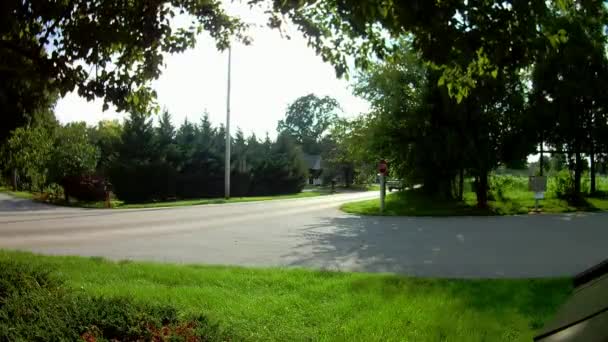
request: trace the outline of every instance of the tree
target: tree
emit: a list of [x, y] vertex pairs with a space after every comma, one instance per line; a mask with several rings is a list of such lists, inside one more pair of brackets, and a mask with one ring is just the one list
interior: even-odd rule
[[320, 154], [320, 149], [319, 144], [324, 135], [328, 130], [337, 117], [337, 113], [340, 109], [338, 102], [334, 99], [328, 96], [321, 98], [313, 94], [300, 97], [288, 106], [285, 119], [279, 121], [277, 129], [278, 133], [286, 133], [292, 136], [297, 143], [301, 145], [305, 153], [314, 154]]
[[[0, 68], [0, 103], [0, 108], [2, 108], [2, 114], [0, 117], [0, 145], [4, 143], [14, 129], [25, 126], [32, 125], [41, 120], [49, 122], [55, 121], [53, 109], [57, 100], [57, 94], [49, 91], [49, 85], [43, 82], [34, 82], [22, 79], [20, 76], [13, 75], [11, 70], [7, 70]], [[6, 64], [0, 52], [0, 65], [6, 65]]]
[[372, 111], [366, 120], [361, 121], [359, 130], [368, 130], [367, 134], [356, 133], [364, 137], [351, 142], [367, 153], [389, 160], [393, 174], [406, 179], [410, 184], [423, 183], [426, 194], [445, 198], [462, 197], [463, 175], [465, 171], [476, 178], [475, 187], [479, 207], [487, 206], [489, 185], [488, 173], [500, 164], [523, 159], [531, 148], [522, 137], [524, 112], [523, 89], [519, 76], [500, 72], [495, 76], [489, 76], [479, 80], [481, 87], [459, 102], [449, 97], [449, 88], [440, 82], [441, 73], [425, 66], [420, 54], [411, 48], [408, 40], [401, 40], [402, 48], [394, 54], [390, 62], [381, 62], [371, 65], [368, 72], [361, 73], [355, 86], [355, 92], [371, 102]]
[[591, 191], [595, 192], [595, 155], [604, 144], [603, 137], [606, 131], [606, 113], [608, 113], [608, 97], [603, 90], [608, 86], [608, 60], [605, 54], [605, 45], [604, 22], [608, 15], [603, 3], [590, 2], [596, 7], [572, 5], [554, 13], [546, 25], [548, 29], [560, 27], [568, 31], [568, 39], [557, 49], [546, 47], [535, 66], [533, 74], [534, 86], [531, 101], [535, 114], [536, 124], [541, 134], [540, 143], [546, 142], [552, 147], [558, 150], [566, 149], [568, 153], [574, 155], [574, 178], [572, 194], [575, 198], [580, 197], [582, 172], [584, 162], [583, 153], [588, 152], [591, 162]]
[[324, 137], [321, 141], [320, 146], [323, 163], [323, 177], [326, 179], [333, 179], [340, 174], [346, 187], [350, 186], [354, 181], [355, 173], [355, 163], [353, 158], [349, 151], [348, 138], [351, 133], [350, 122], [345, 119], [336, 119], [331, 128], [329, 134]]
[[96, 168], [98, 160], [100, 154], [98, 148], [90, 142], [86, 125], [83, 121], [78, 123], [70, 123], [60, 127], [55, 132], [53, 147], [54, 146], [49, 164], [51, 179], [57, 183], [61, 183], [67, 177], [80, 176], [84, 174], [92, 173]]
[[48, 175], [48, 166], [53, 150], [53, 137], [52, 133], [42, 125], [37, 125], [27, 128], [19, 127], [12, 132], [7, 142], [3, 148], [3, 153], [6, 167], [10, 170], [13, 170], [13, 190], [17, 190], [19, 185], [18, 178], [27, 184], [30, 190], [42, 190], [47, 183]]
[[164, 200], [175, 196], [176, 169], [162, 159], [158, 147], [158, 138], [151, 119], [140, 113], [132, 113], [129, 119], [125, 122], [117, 157], [112, 164], [109, 174], [114, 191], [119, 198], [128, 202], [135, 202], [159, 200]]
[[198, 132], [198, 128], [190, 122], [185, 117], [184, 121], [178, 130], [177, 130], [175, 139], [180, 155], [180, 169], [191, 167], [196, 153], [196, 145]]
[[[501, 71], [511, 73], [532, 63], [541, 42], [548, 40], [556, 44], [564, 40], [567, 33], [561, 27], [554, 31], [540, 30], [552, 6], [564, 6], [571, 1], [548, 2], [543, 0], [533, 0], [521, 2], [487, 1], [480, 2], [463, 0], [450, 1], [388, 0], [327, 0], [315, 2], [315, 6], [309, 6], [310, 2], [273, 0], [273, 11], [269, 23], [270, 27], [280, 27], [285, 16], [297, 25], [323, 59], [334, 64], [338, 76], [348, 72], [349, 57], [354, 57], [355, 67], [365, 69], [378, 58], [390, 61], [394, 52], [401, 48], [395, 42], [407, 34], [415, 49], [422, 54], [421, 58], [441, 72], [438, 78], [449, 85], [449, 93], [460, 101], [473, 89], [479, 88], [478, 80]], [[597, 2], [576, 2], [579, 7], [593, 7]], [[254, 0], [255, 4], [265, 0]]]
[[99, 151], [99, 157], [96, 169], [100, 174], [107, 174], [108, 168], [117, 156], [118, 150], [122, 142], [123, 125], [116, 120], [104, 120], [99, 122], [96, 126], [89, 128], [88, 136], [91, 143], [96, 146]]
[[159, 125], [157, 129], [158, 141], [160, 146], [164, 148], [169, 145], [174, 143], [176, 133], [173, 125], [171, 121], [171, 116], [166, 109], [161, 116], [159, 120]]
[[180, 152], [176, 140], [176, 132], [171, 120], [171, 114], [165, 109], [159, 120], [159, 124], [156, 131], [157, 142], [160, 155], [159, 158], [177, 168], [179, 165], [181, 160]]
[[307, 168], [300, 151], [294, 143], [291, 136], [286, 134], [282, 134], [277, 137], [277, 141], [271, 145], [270, 151], [264, 160], [254, 171], [254, 176], [252, 184], [253, 189], [251, 193], [259, 195], [285, 194], [299, 192], [303, 189], [308, 176], [307, 172]]
[[[111, 103], [119, 110], [137, 110], [141, 112], [153, 101], [156, 94], [149, 86], [149, 82], [159, 77], [163, 63], [163, 54], [181, 52], [195, 44], [196, 36], [204, 30], [208, 32], [221, 50], [229, 45], [230, 36], [236, 35], [247, 44], [248, 40], [242, 35], [245, 25], [224, 12], [219, 1], [175, 0], [150, 1], [144, 0], [125, 1], [119, 0], [92, 2], [85, 0], [59, 1], [41, 0], [3, 1], [0, 7], [0, 56], [3, 72], [12, 73], [11, 82], [18, 80], [29, 82], [36, 88], [58, 91], [62, 95], [76, 89], [79, 95], [91, 100], [96, 97], [104, 98], [106, 108]], [[178, 14], [189, 14], [191, 20], [190, 25], [174, 28], [171, 21]]]

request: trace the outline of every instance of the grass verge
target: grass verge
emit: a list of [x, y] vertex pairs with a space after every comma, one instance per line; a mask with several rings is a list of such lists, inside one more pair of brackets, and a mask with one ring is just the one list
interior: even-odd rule
[[[263, 201], [285, 199], [305, 198], [321, 196], [330, 194], [325, 191], [310, 191], [292, 194], [269, 196], [241, 197], [234, 197], [227, 200], [222, 198], [208, 199], [195, 199], [155, 202], [141, 203], [128, 203], [115, 199], [111, 201], [111, 207], [115, 209], [155, 208], [166, 207], [172, 207], [215, 204]], [[87, 208], [95, 208], [100, 209], [105, 208], [105, 202], [102, 201], [92, 202], [72, 200], [67, 204], [63, 199], [52, 201], [43, 201], [35, 194], [27, 192], [13, 192], [0, 187], [0, 191], [20, 198], [31, 199], [55, 205], [63, 206]]]
[[391, 275], [282, 269], [251, 269], [235, 267], [203, 266], [180, 266], [164, 264], [107, 261], [101, 258], [49, 257], [18, 252], [0, 251], [0, 261], [10, 261], [53, 270], [52, 274], [64, 281], [69, 289], [96, 298], [131, 298], [135, 305], [161, 305], [176, 308], [179, 317], [195, 317], [202, 314], [210, 320], [231, 331], [234, 340], [267, 341], [307, 340], [422, 341], [448, 340], [453, 341], [528, 341], [572, 291], [569, 279], [507, 280], [448, 280], [413, 278]]
[[[496, 198], [488, 202], [489, 206], [487, 209], [480, 209], [476, 207], [476, 195], [472, 192], [465, 192], [463, 201], [450, 201], [431, 198], [423, 193], [421, 188], [388, 194], [386, 198], [384, 213], [380, 213], [379, 199], [367, 200], [347, 203], [341, 206], [342, 210], [348, 213], [363, 215], [410, 216], [481, 216], [527, 214], [534, 210], [535, 206], [533, 192], [520, 190], [506, 191], [501, 198]], [[549, 195], [545, 199], [540, 201], [539, 209], [546, 213], [561, 213], [583, 211], [593, 211], [608, 210], [608, 197], [588, 197], [582, 202], [575, 205]]]

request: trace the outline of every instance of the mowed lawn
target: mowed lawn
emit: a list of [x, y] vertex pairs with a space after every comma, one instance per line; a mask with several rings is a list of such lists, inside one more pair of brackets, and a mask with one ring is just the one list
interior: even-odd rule
[[[219, 198], [206, 198], [166, 201], [139, 203], [128, 203], [115, 199], [111, 199], [111, 207], [115, 209], [155, 208], [168, 207], [174, 207], [200, 205], [247, 202], [264, 201], [286, 199], [306, 198], [326, 195], [330, 195], [329, 191], [320, 190], [318, 191], [306, 191], [298, 193], [268, 196], [233, 197], [229, 199]], [[34, 200], [62, 206], [89, 208], [105, 208], [106, 204], [104, 201], [90, 202], [84, 201], [80, 201], [72, 199], [70, 203], [66, 203], [62, 198], [55, 201], [43, 201], [40, 197], [40, 193], [33, 193], [22, 191], [15, 192], [6, 187], [0, 187], [0, 192], [4, 192], [15, 197]]]
[[96, 296], [132, 298], [136, 301], [175, 306], [182, 315], [203, 314], [229, 331], [234, 340], [267, 341], [334, 340], [356, 341], [530, 341], [535, 331], [552, 315], [571, 292], [569, 279], [517, 280], [447, 280], [412, 278], [393, 275], [354, 273], [342, 273], [293, 269], [253, 269], [234, 267], [196, 266], [180, 266], [164, 264], [125, 262], [112, 262], [99, 258], [61, 257], [48, 257], [18, 252], [0, 251], [0, 260], [9, 259], [14, 261], [45, 265], [71, 289]]
[[[504, 186], [499, 192], [496, 188], [491, 191], [487, 209], [480, 209], [476, 207], [476, 195], [470, 188], [465, 192], [463, 201], [445, 200], [430, 197], [423, 193], [422, 189], [407, 190], [388, 194], [385, 203], [385, 211], [381, 214], [379, 199], [367, 200], [348, 203], [340, 207], [343, 211], [354, 214], [370, 215], [427, 216], [458, 216], [469, 215], [474, 216], [527, 214], [535, 210], [534, 192], [527, 190], [527, 179], [522, 177], [512, 177], [517, 183]], [[594, 196], [588, 196], [578, 203], [571, 203], [558, 197], [549, 190], [545, 195], [545, 199], [539, 201], [539, 210], [545, 213], [561, 213], [581, 211], [599, 211], [608, 210], [608, 179], [604, 177], [598, 178], [598, 193]]]

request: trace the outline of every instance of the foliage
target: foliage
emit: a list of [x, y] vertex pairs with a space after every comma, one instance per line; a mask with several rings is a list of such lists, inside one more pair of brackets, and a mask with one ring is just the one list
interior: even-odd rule
[[179, 318], [176, 310], [171, 306], [140, 304], [125, 296], [112, 298], [94, 297], [87, 294], [66, 288], [58, 277], [54, 276], [48, 267], [4, 259], [0, 261], [0, 319], [0, 339], [9, 341], [24, 340], [77, 340], [94, 341], [99, 339], [117, 341], [154, 340], [161, 338], [168, 340], [178, 339], [192, 341], [224, 339], [218, 327], [213, 325], [203, 316], [185, 320]]
[[302, 146], [304, 152], [310, 154], [321, 154], [320, 143], [323, 136], [328, 130], [337, 117], [337, 113], [340, 109], [338, 102], [329, 96], [319, 97], [314, 94], [310, 94], [297, 99], [288, 106], [285, 119], [278, 122], [277, 130], [279, 134], [284, 133], [288, 134], [294, 138], [296, 143]]
[[107, 194], [111, 189], [106, 179], [102, 177], [86, 174], [78, 174], [70, 176], [64, 177], [61, 182], [63, 189], [63, 193], [68, 205], [70, 197], [73, 197], [79, 200], [86, 201], [105, 201]]
[[256, 195], [281, 194], [299, 192], [304, 188], [308, 174], [307, 167], [302, 158], [301, 153], [295, 145], [290, 136], [286, 134], [280, 134], [271, 149], [268, 158], [257, 167], [253, 171], [252, 193]]
[[[216, 41], [217, 47], [221, 50], [227, 47], [231, 36], [236, 35], [248, 42], [242, 35], [245, 25], [237, 19], [226, 14], [219, 1], [173, 0], [154, 1], [140, 0], [126, 2], [119, 0], [92, 3], [86, 0], [62, 1], [28, 1], [21, 2], [10, 1], [2, 3], [0, 14], [0, 57], [3, 61], [3, 69], [12, 72], [13, 80], [18, 77], [38, 87], [40, 82], [63, 95], [76, 89], [79, 95], [91, 100], [98, 96], [105, 100], [104, 108], [113, 103], [118, 110], [142, 110], [152, 103], [156, 94], [148, 83], [160, 75], [164, 59], [163, 54], [183, 51], [195, 44], [196, 36], [204, 30]], [[191, 21], [185, 25], [178, 26], [171, 22], [178, 14], [186, 14]]]
[[345, 186], [349, 187], [354, 181], [357, 173], [365, 172], [364, 169], [356, 167], [356, 161], [350, 152], [349, 145], [349, 138], [352, 133], [351, 124], [349, 120], [342, 118], [335, 118], [329, 132], [322, 140], [320, 144], [321, 148], [322, 168], [322, 176], [326, 185], [335, 179], [342, 180]]
[[[404, 191], [388, 195], [386, 201], [386, 209], [383, 215], [420, 216], [504, 215], [529, 214], [535, 207], [534, 193], [528, 190], [528, 177], [518, 177], [507, 175], [494, 175], [489, 178], [491, 189], [487, 208], [476, 208], [476, 198], [473, 181], [466, 186], [463, 201], [443, 200], [432, 197], [420, 190]], [[539, 207], [542, 212], [551, 213], [608, 210], [608, 197], [588, 198], [579, 197], [573, 198], [567, 197], [568, 189], [572, 189], [572, 177], [566, 171], [565, 174], [549, 178], [547, 191], [544, 199], [540, 201]], [[342, 210], [353, 214], [374, 215], [380, 215], [379, 199], [347, 203], [342, 206]], [[606, 178], [602, 177], [599, 183], [608, 191], [608, 186], [605, 185]], [[589, 189], [589, 183], [587, 179], [585, 188]], [[558, 195], [565, 192], [566, 196]]]
[[96, 146], [90, 143], [87, 128], [83, 121], [78, 123], [69, 123], [63, 126], [59, 126], [55, 131], [53, 149], [49, 166], [51, 180], [58, 183], [67, 177], [72, 177], [92, 173], [95, 169], [97, 165], [99, 156], [99, 151]]
[[[119, 199], [131, 203], [186, 199], [214, 198], [224, 196], [224, 173], [225, 131], [223, 127], [213, 127], [205, 113], [198, 125], [186, 120], [177, 130], [172, 126], [169, 113], [164, 113], [158, 126], [154, 127], [151, 119], [139, 114], [133, 114], [129, 120], [125, 122], [121, 137], [111, 164], [109, 175], [115, 193]], [[269, 140], [262, 144], [253, 136], [247, 139], [238, 129], [236, 139], [232, 139], [231, 192], [233, 196], [270, 195], [293, 193], [301, 191], [306, 178], [306, 167], [303, 162], [301, 154], [289, 137], [281, 136], [274, 143]]]
[[161, 159], [159, 148], [160, 141], [157, 137], [157, 132], [153, 126], [152, 119], [142, 114], [133, 113], [130, 118], [125, 122], [121, 138], [121, 142], [117, 150], [117, 155], [110, 168], [109, 174], [114, 193], [122, 200], [129, 202], [136, 202], [156, 200], [164, 200], [175, 197], [176, 189], [176, 177], [177, 171], [174, 166]]
[[54, 144], [52, 133], [46, 128], [41, 125], [36, 125], [29, 128], [20, 127], [14, 130], [7, 142], [3, 147], [3, 158], [6, 162], [5, 166], [10, 170], [16, 170], [18, 174], [23, 176], [22, 183], [28, 184], [30, 189], [41, 190], [47, 184], [48, 176], [48, 164], [51, 159], [53, 152]]
[[562, 170], [555, 175], [555, 177], [551, 177], [548, 182], [548, 192], [554, 194], [558, 198], [567, 200], [573, 202], [579, 201], [582, 199], [582, 195], [589, 193], [589, 179], [588, 174], [582, 177], [581, 182], [580, 190], [578, 193], [575, 188], [575, 180], [572, 172], [566, 170]]
[[117, 152], [118, 148], [122, 142], [121, 139], [123, 127], [121, 123], [116, 120], [104, 120], [99, 122], [96, 126], [89, 128], [88, 135], [90, 142], [98, 148], [99, 152], [99, 159], [96, 168], [97, 171], [102, 174], [106, 174], [108, 169], [112, 162], [117, 156]]
[[[593, 155], [606, 147], [605, 137], [608, 132], [608, 96], [601, 90], [608, 86], [608, 59], [605, 53], [606, 38], [604, 29], [608, 14], [604, 5], [599, 2], [587, 2], [584, 7], [571, 5], [559, 11], [554, 11], [546, 23], [547, 29], [564, 28], [567, 33], [567, 40], [557, 49], [546, 46], [540, 54], [532, 75], [533, 90], [530, 96], [531, 108], [534, 114], [532, 123], [539, 140], [559, 150], [563, 150], [574, 157], [574, 180], [573, 196], [578, 196], [581, 191], [581, 178], [585, 161], [580, 154], [587, 152]], [[595, 170], [592, 170], [592, 177], [595, 177]], [[565, 162], [560, 160], [562, 168]]]
[[230, 329], [235, 339], [263, 341], [324, 340], [330, 341], [377, 340], [437, 340], [442, 336], [453, 340], [481, 341], [496, 337], [500, 340], [530, 340], [538, 328], [551, 317], [572, 291], [570, 279], [468, 279], [429, 279], [394, 275], [278, 268], [249, 268], [194, 265], [177, 265], [131, 262], [115, 262], [90, 258], [36, 256], [28, 253], [0, 252], [0, 259], [17, 260], [37, 265], [41, 264], [56, 270], [55, 274], [65, 280], [69, 287], [93, 296], [102, 295], [108, 299], [128, 296], [138, 303], [173, 306], [183, 315], [199, 315], [201, 310], [213, 320]]
[[[42, 80], [26, 80], [9, 68], [3, 66], [0, 70], [0, 107], [3, 113], [0, 119], [0, 145], [4, 144], [13, 130], [19, 127], [25, 127], [40, 124], [44, 121], [51, 122], [55, 121], [53, 113], [53, 108], [58, 98], [57, 94], [49, 91], [49, 83]], [[3, 55], [0, 51], [0, 65], [6, 66], [11, 64], [10, 59], [13, 57]]]
[[[400, 48], [395, 41], [406, 35], [423, 59], [440, 72], [439, 78], [449, 89], [450, 95], [461, 101], [473, 91], [482, 87], [478, 81], [488, 76], [495, 77], [500, 72], [511, 73], [532, 63], [542, 42], [549, 41], [556, 45], [565, 40], [567, 33], [562, 29], [542, 31], [537, 28], [542, 27], [554, 3], [538, 0], [515, 4], [498, 1], [487, 1], [480, 3], [465, 0], [420, 2], [416, 0], [395, 1], [371, 0], [322, 1], [310, 7], [307, 2], [274, 0], [272, 4], [275, 14], [271, 15], [270, 26], [281, 26], [284, 15], [296, 24], [323, 59], [334, 64], [338, 75], [348, 72], [348, 57], [354, 57], [355, 67], [366, 68], [378, 58], [390, 61]], [[585, 1], [580, 7], [593, 9], [594, 5]]]
[[394, 176], [405, 179], [412, 184], [424, 183], [424, 190], [429, 194], [448, 199], [455, 196], [456, 176], [465, 171], [477, 178], [478, 206], [483, 207], [487, 205], [488, 175], [491, 170], [501, 164], [524, 159], [531, 146], [524, 137], [522, 84], [517, 76], [500, 72], [494, 77], [488, 77], [478, 80], [483, 86], [459, 103], [450, 99], [447, 87], [439, 84], [437, 71], [425, 67], [420, 55], [414, 52], [407, 40], [401, 40], [401, 51], [395, 52], [390, 62], [372, 63], [368, 71], [361, 74], [355, 87], [355, 93], [371, 101], [372, 109], [365, 124], [360, 129], [368, 131], [358, 144], [368, 145], [364, 150], [371, 155], [381, 156], [389, 161]]
[[505, 201], [505, 192], [514, 190], [517, 191], [528, 191], [528, 179], [524, 177], [518, 177], [510, 175], [494, 175], [489, 178], [490, 189], [493, 196], [496, 200]]

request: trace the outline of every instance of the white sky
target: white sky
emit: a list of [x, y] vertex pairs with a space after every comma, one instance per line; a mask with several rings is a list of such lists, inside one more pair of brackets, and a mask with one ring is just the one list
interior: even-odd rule
[[[267, 132], [273, 137], [276, 133], [277, 121], [284, 117], [287, 105], [300, 96], [314, 93], [320, 96], [328, 95], [337, 99], [344, 111], [344, 116], [353, 116], [368, 110], [367, 102], [354, 96], [346, 80], [336, 78], [333, 67], [322, 61], [295, 28], [288, 27], [291, 40], [283, 39], [278, 31], [263, 27], [251, 29], [250, 34], [254, 41], [250, 46], [235, 44], [232, 50], [231, 128], [240, 127], [247, 135], [253, 132], [260, 137]], [[160, 78], [152, 83], [157, 93], [160, 106], [169, 110], [177, 126], [186, 118], [197, 123], [205, 109], [209, 112], [210, 120], [216, 125], [225, 122], [226, 108], [227, 52], [220, 53], [216, 50], [214, 42], [207, 34], [201, 34], [196, 47], [181, 54], [165, 56], [165, 68]], [[117, 113], [113, 110], [102, 111], [102, 100], [89, 102], [72, 92], [58, 102], [55, 112], [60, 122], [84, 121], [92, 125], [103, 119], [123, 119], [127, 113]], [[230, 3], [228, 9], [230, 13], [239, 15], [245, 22], [266, 23], [261, 11], [251, 11], [246, 5]]]

